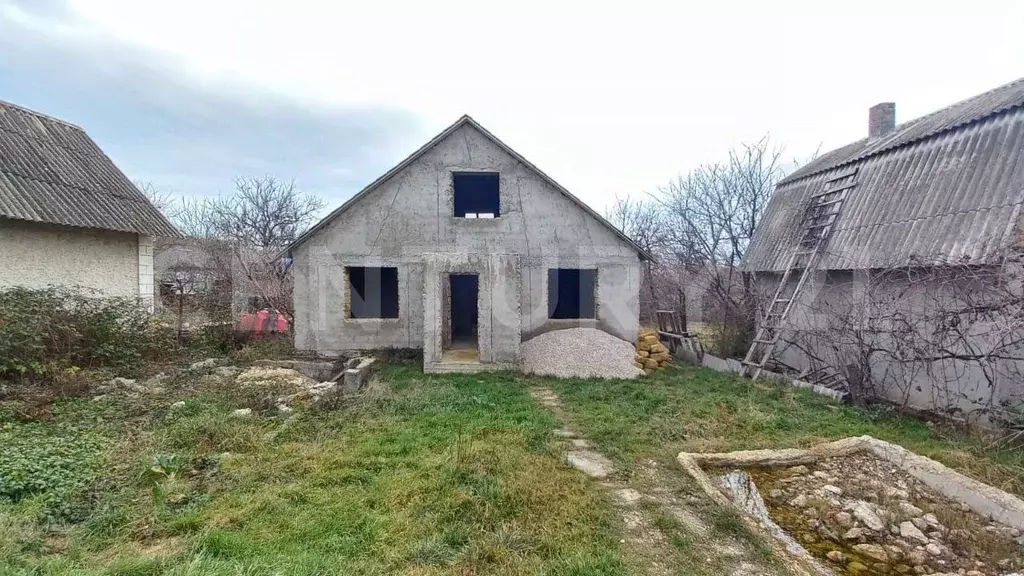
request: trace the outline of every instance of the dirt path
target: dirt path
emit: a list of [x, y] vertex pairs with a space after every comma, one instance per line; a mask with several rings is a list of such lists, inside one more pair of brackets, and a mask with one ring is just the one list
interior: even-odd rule
[[567, 425], [566, 414], [560, 398], [552, 389], [537, 388], [530, 391], [533, 398], [556, 416], [562, 427], [554, 432], [564, 446], [566, 462], [595, 479], [619, 511], [626, 529], [625, 551], [629, 559], [651, 576], [683, 573], [700, 575], [765, 576], [786, 573], [775, 566], [765, 567], [775, 562], [769, 552], [756, 548], [742, 538], [742, 527], [687, 487], [681, 471], [668, 469], [651, 460], [641, 464], [634, 474], [617, 473], [612, 462], [591, 445], [587, 439]]

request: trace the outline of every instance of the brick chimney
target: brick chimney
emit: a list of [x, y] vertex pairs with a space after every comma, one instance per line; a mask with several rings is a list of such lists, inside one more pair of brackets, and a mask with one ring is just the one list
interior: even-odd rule
[[895, 103], [891, 102], [886, 102], [877, 104], [869, 109], [869, 139], [877, 139], [883, 137], [895, 129]]

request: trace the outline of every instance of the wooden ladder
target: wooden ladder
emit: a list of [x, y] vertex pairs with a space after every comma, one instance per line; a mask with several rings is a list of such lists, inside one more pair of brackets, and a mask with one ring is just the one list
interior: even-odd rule
[[[770, 360], [780, 338], [783, 326], [804, 286], [815, 270], [820, 259], [822, 250], [831, 235], [849, 191], [856, 185], [857, 168], [851, 168], [829, 176], [823, 184], [823, 191], [811, 196], [802, 221], [802, 232], [799, 242], [789, 257], [785, 270], [769, 305], [766, 309], [750, 347], [741, 364], [740, 374], [755, 379], [759, 376], [765, 365]], [[794, 286], [789, 290], [791, 278], [798, 272], [799, 276]]]

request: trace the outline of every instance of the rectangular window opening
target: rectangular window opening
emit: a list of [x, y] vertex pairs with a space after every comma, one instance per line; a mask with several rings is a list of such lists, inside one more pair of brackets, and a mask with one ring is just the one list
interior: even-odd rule
[[346, 274], [348, 278], [349, 302], [348, 317], [353, 319], [374, 318], [398, 318], [398, 269], [394, 267], [346, 267]]
[[455, 172], [453, 176], [454, 200], [454, 217], [465, 218], [491, 219], [500, 217], [499, 174], [488, 172]]
[[597, 269], [564, 269], [548, 269], [548, 303], [549, 319], [596, 319], [596, 291]]

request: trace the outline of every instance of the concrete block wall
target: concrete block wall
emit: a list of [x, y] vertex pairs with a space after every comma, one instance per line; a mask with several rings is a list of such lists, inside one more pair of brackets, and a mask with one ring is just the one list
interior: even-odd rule
[[[874, 329], [867, 318], [873, 314], [885, 316], [898, 312], [906, 313], [919, 303], [923, 306], [931, 304], [927, 285], [909, 286], [898, 277], [868, 286], [866, 271], [817, 271], [804, 287], [783, 332], [774, 354], [785, 364], [801, 370], [817, 368], [803, 349], [812, 347], [813, 357], [840, 372], [850, 364], [856, 364], [862, 351], [847, 334], [839, 345], [827, 336], [831, 330], [860, 328], [865, 344], [883, 350], [899, 350], [899, 343], [890, 340], [882, 322]], [[1024, 400], [1024, 387], [1019, 376], [1024, 370], [1024, 361], [1002, 360], [989, 364], [987, 374], [977, 362], [946, 359], [935, 362], [896, 360], [887, 354], [877, 353], [872, 356], [870, 367], [874, 393], [884, 400], [925, 411], [950, 409], [971, 415], [991, 404], [1016, 404]], [[781, 278], [781, 274], [761, 274], [757, 286], [761, 293], [772, 294]], [[992, 349], [983, 332], [967, 341], [971, 348], [982, 353]], [[844, 320], [852, 305], [862, 307], [873, 301], [879, 303], [850, 316], [862, 319], [863, 325], [853, 326]]]
[[153, 238], [148, 236], [138, 235], [138, 293], [141, 303], [151, 314], [154, 310], [154, 245]]
[[[489, 330], [489, 344], [481, 347], [481, 359], [486, 362], [517, 361], [520, 342], [544, 331], [578, 325], [593, 326], [630, 341], [636, 336], [639, 310], [640, 259], [633, 247], [555, 188], [533, 169], [523, 164], [473, 127], [466, 124], [336, 217], [293, 252], [295, 271], [296, 347], [326, 353], [357, 349], [397, 347], [425, 348], [426, 356], [432, 358], [443, 331], [441, 275], [456, 265], [471, 265], [479, 268], [481, 293], [490, 297], [486, 314], [481, 301], [479, 333]], [[399, 267], [399, 320], [349, 323], [344, 318], [344, 267], [354, 265]], [[547, 318], [547, 268], [594, 268], [598, 270], [597, 320], [552, 321]], [[501, 215], [493, 219], [454, 218], [453, 171], [491, 171], [499, 173]]]
[[[424, 264], [420, 256], [386, 257], [340, 255], [335, 260], [310, 262], [305, 258], [295, 257], [295, 339], [297, 349], [311, 350], [330, 355], [347, 351], [383, 348], [420, 348], [423, 344], [423, 290]], [[347, 317], [345, 306], [347, 286], [345, 268], [350, 266], [377, 267], [396, 267], [398, 271], [398, 288], [399, 310], [397, 319], [353, 319]]]
[[[639, 327], [640, 262], [634, 258], [613, 258], [576, 257], [569, 255], [550, 255], [529, 258], [527, 265], [523, 266], [522, 285], [529, 288], [524, 291], [522, 322], [522, 337], [526, 340], [549, 331], [577, 327], [588, 327], [600, 329], [628, 341], [635, 340]], [[597, 269], [597, 307], [595, 319], [548, 319], [548, 270], [555, 268]]]
[[470, 254], [456, 253], [452, 254], [426, 254], [423, 290], [424, 324], [424, 336], [423, 345], [425, 366], [440, 363], [443, 344], [443, 328], [445, 320], [444, 287], [450, 274], [466, 273], [479, 275], [478, 310], [478, 343], [481, 363], [514, 365], [518, 363], [519, 345], [521, 341], [519, 256], [514, 254]]

